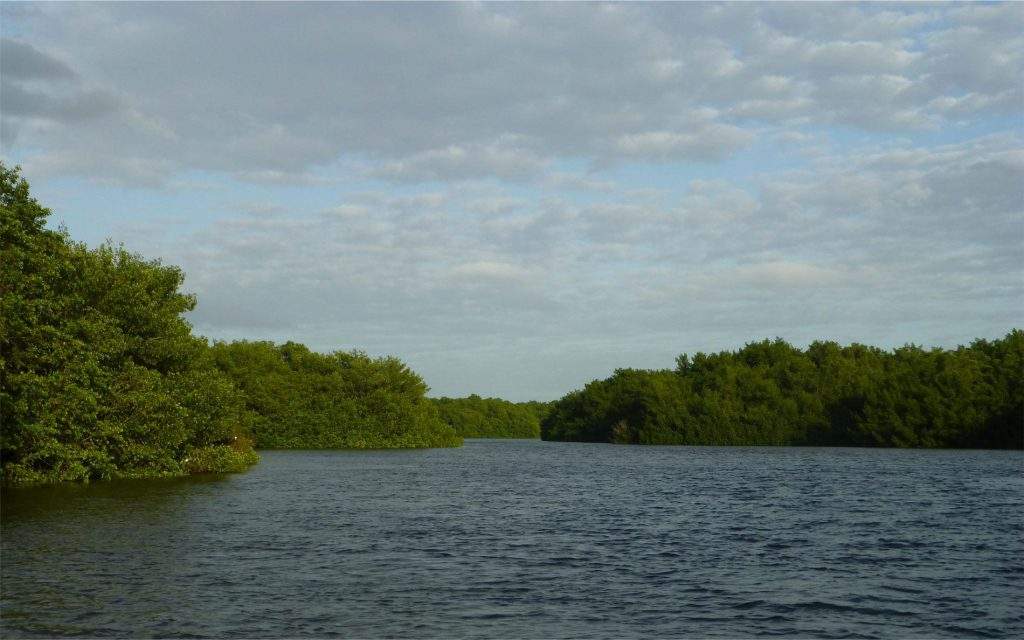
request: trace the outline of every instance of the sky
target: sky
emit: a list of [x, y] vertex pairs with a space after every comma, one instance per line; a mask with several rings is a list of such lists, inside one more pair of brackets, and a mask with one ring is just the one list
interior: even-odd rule
[[802, 347], [817, 339], [891, 347], [909, 343], [949, 347], [1004, 335], [1024, 320], [1024, 4], [643, 4], [5, 3], [0, 6], [0, 159], [21, 166], [36, 196], [75, 237], [94, 246], [108, 240], [182, 269], [199, 305], [188, 317], [198, 333], [213, 339], [295, 340], [322, 351], [355, 349], [400, 357], [424, 377], [435, 395], [551, 400], [621, 367], [672, 368], [678, 354], [736, 349], [751, 341], [780, 337]]

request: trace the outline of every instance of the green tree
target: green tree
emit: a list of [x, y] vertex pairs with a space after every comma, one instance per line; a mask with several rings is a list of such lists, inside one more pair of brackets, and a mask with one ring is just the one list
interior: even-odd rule
[[44, 228], [49, 212], [30, 195], [28, 184], [15, 169], [0, 165], [0, 452], [5, 483], [27, 483], [173, 475], [202, 472], [239, 470], [257, 461], [246, 432], [250, 418], [235, 387], [212, 366], [205, 341], [194, 337], [181, 314], [195, 306], [193, 297], [178, 292], [184, 276], [179, 269], [148, 261], [123, 249], [107, 246], [92, 250], [71, 240], [65, 232]]
[[447, 447], [461, 445], [461, 438], [439, 418], [435, 407], [425, 396], [428, 389], [422, 379], [397, 358], [372, 358], [358, 352], [315, 353], [302, 344], [291, 342], [279, 346], [269, 342], [214, 343], [211, 350], [214, 362], [244, 393], [246, 405], [254, 415], [252, 430], [258, 447], [274, 449], [383, 448]]
[[476, 438], [537, 438], [540, 434], [540, 422], [538, 415], [543, 409], [543, 403], [515, 403], [495, 398], [482, 398], [478, 395], [474, 394], [464, 398], [438, 398], [433, 400], [442, 420], [451, 426], [461, 437]]
[[553, 403], [541, 426], [544, 439], [655, 444], [765, 445], [844, 445], [851, 446], [1024, 448], [1024, 332], [1013, 330], [1002, 340], [977, 342], [954, 350], [926, 349], [910, 345], [889, 352], [858, 344], [842, 347], [832, 342], [814, 342], [804, 351], [779, 340], [750, 343], [739, 351], [679, 356], [675, 372], [620, 370], [606, 380], [595, 381]]

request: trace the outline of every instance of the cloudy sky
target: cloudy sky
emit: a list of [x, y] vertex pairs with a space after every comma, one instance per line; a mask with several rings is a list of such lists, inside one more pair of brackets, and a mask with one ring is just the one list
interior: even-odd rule
[[77, 238], [95, 245], [106, 238], [183, 268], [200, 304], [189, 320], [211, 338], [295, 339], [320, 350], [349, 349], [400, 356], [422, 374], [436, 395], [496, 395], [516, 400], [551, 399], [622, 367], [671, 367], [678, 353], [738, 348], [751, 340], [779, 336], [802, 346], [818, 338], [892, 346], [907, 343], [950, 346], [1024, 327], [1024, 4], [611, 4], [2, 4], [2, 160], [21, 164], [38, 197]]

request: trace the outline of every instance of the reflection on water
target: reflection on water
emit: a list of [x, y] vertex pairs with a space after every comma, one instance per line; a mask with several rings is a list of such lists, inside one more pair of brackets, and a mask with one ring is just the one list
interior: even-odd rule
[[761, 448], [632, 447], [528, 441], [468, 441], [462, 450], [264, 453], [262, 463], [247, 474], [176, 480], [104, 483], [7, 491], [2, 498], [0, 636], [47, 636], [458, 637], [841, 636], [1018, 637], [1024, 634], [1024, 618], [1015, 602], [1024, 596], [1024, 456], [1019, 452]]

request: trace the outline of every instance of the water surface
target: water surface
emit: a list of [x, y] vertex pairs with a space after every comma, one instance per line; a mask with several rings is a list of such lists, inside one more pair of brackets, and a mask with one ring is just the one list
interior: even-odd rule
[[778, 448], [640, 447], [531, 441], [468, 440], [461, 450], [263, 453], [263, 462], [246, 474], [186, 480], [125, 482], [11, 491], [3, 494], [0, 618], [1, 636], [318, 637], [754, 637], [1024, 637], [1024, 537], [1024, 455], [1020, 452]]

